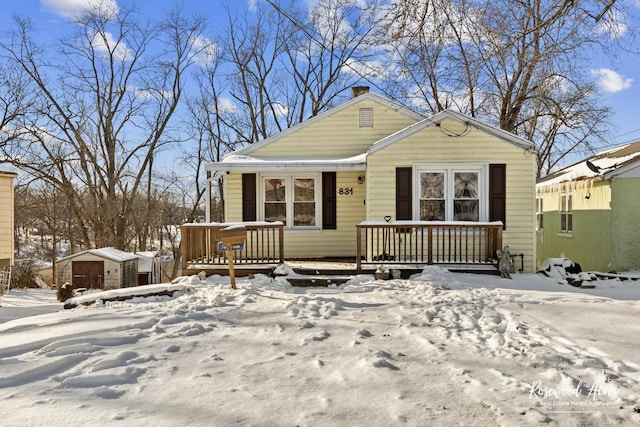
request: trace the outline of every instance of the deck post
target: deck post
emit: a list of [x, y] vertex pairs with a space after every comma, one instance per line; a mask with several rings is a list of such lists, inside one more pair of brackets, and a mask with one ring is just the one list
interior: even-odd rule
[[189, 237], [185, 238], [187, 231], [188, 233], [187, 229], [184, 225], [182, 226], [181, 227], [181, 233], [182, 239], [180, 247], [181, 247], [181, 270], [182, 272], [186, 271], [187, 267], [188, 254], [187, 247], [189, 243]]
[[357, 244], [356, 257], [356, 270], [359, 272], [361, 269], [361, 256], [362, 252], [361, 235], [361, 229], [360, 225], [356, 225], [357, 231], [357, 239], [356, 246]]
[[279, 254], [280, 264], [284, 263], [284, 225], [282, 224], [278, 227], [279, 231]]

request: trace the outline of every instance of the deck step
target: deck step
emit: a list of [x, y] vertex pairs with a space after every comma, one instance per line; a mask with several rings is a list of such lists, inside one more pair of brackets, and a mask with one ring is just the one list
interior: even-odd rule
[[333, 285], [340, 285], [345, 283], [352, 279], [352, 277], [342, 276], [334, 276], [330, 277], [324, 276], [320, 276], [312, 277], [314, 276], [298, 277], [291, 277], [283, 276], [292, 286], [301, 287], [327, 287]]

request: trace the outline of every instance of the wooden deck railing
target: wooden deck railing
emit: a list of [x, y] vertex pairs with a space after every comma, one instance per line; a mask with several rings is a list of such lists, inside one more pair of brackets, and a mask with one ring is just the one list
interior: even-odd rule
[[502, 247], [502, 223], [498, 222], [481, 223], [459, 222], [396, 221], [390, 223], [365, 221], [357, 225], [357, 270], [361, 268], [362, 263], [391, 264], [496, 264], [496, 251]]
[[246, 227], [247, 237], [243, 249], [234, 251], [234, 264], [271, 264], [284, 262], [284, 226], [282, 222], [245, 222], [241, 223], [193, 223], [183, 224], [181, 228], [181, 254], [183, 271], [192, 268], [227, 265], [225, 251], [218, 251], [218, 243], [220, 239], [220, 230], [229, 226], [242, 224]]

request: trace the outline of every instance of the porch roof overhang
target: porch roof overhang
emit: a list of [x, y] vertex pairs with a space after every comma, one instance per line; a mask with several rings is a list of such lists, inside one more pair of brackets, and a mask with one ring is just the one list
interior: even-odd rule
[[309, 158], [305, 159], [297, 158], [268, 158], [231, 154], [225, 157], [222, 161], [210, 163], [205, 166], [205, 170], [211, 172], [221, 172], [242, 171], [263, 172], [280, 171], [283, 169], [305, 171], [325, 171], [329, 172], [338, 171], [366, 171], [366, 153], [355, 156], [346, 158], [320, 159]]

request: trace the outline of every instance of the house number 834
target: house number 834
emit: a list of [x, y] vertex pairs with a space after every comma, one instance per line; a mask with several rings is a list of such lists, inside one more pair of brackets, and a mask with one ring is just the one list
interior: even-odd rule
[[338, 190], [338, 194], [341, 195], [352, 195], [354, 194], [353, 189], [352, 187], [340, 187]]

